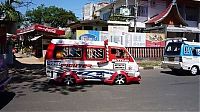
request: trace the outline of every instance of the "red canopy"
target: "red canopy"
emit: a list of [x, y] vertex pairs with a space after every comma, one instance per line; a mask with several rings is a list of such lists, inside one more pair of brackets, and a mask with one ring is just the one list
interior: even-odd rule
[[42, 25], [38, 24], [35, 24], [29, 27], [27, 27], [23, 29], [19, 29], [16, 31], [18, 36], [19, 35], [20, 35], [34, 31], [40, 31], [49, 33], [59, 35], [65, 35], [65, 31], [63, 30], [62, 30], [55, 28]]

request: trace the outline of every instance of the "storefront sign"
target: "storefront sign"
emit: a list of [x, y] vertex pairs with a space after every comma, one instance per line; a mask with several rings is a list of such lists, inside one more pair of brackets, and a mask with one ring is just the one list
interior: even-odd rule
[[38, 24], [34, 24], [36, 25], [33, 25], [29, 27], [27, 27], [23, 29], [18, 29], [17, 32], [18, 36], [19, 35], [34, 31], [37, 30], [35, 31], [39, 31], [51, 33], [59, 35], [65, 35], [65, 31], [64, 30], [56, 29], [58, 28], [49, 27], [42, 25]]

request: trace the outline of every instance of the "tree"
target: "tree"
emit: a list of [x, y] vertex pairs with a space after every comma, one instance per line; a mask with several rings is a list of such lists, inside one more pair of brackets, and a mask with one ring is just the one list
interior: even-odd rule
[[20, 12], [15, 10], [15, 8], [13, 4], [20, 4], [20, 2], [16, 0], [5, 0], [5, 2], [1, 2], [0, 7], [0, 14], [5, 16], [4, 20], [9, 21], [19, 22], [21, 19], [21, 13]]
[[56, 7], [54, 6], [45, 7], [44, 5], [41, 5], [39, 6], [35, 9], [34, 9], [27, 11], [25, 15], [27, 20], [31, 23], [35, 23], [44, 24], [44, 23], [48, 24], [53, 27], [63, 27], [67, 25], [70, 21], [77, 21], [77, 17], [75, 15], [72, 11], [66, 11], [65, 9]]

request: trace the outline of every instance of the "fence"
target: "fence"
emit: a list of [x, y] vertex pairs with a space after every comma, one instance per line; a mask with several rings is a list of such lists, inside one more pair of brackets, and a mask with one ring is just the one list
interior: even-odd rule
[[132, 56], [137, 59], [145, 59], [143, 58], [150, 59], [161, 59], [163, 56], [164, 51], [164, 47], [127, 47], [127, 49]]

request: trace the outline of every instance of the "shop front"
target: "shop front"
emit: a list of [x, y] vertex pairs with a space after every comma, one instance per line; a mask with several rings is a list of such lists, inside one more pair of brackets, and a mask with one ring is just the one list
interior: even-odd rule
[[45, 52], [47, 48], [47, 45], [50, 43], [51, 39], [60, 38], [65, 38], [65, 30], [55, 28], [38, 24], [35, 24], [31, 26], [23, 29], [18, 29], [17, 31], [17, 35], [20, 41], [18, 46], [20, 46], [19, 49], [22, 53], [27, 53], [29, 55], [33, 55], [38, 58], [44, 57], [45, 56]]

